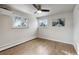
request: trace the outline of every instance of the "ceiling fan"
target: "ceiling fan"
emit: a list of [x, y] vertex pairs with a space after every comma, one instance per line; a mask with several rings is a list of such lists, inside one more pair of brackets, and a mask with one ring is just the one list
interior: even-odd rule
[[47, 12], [51, 11], [47, 9], [42, 9], [40, 4], [33, 4], [33, 5], [37, 10], [35, 13]]
[[11, 9], [5, 4], [0, 4], [0, 8], [7, 10]]

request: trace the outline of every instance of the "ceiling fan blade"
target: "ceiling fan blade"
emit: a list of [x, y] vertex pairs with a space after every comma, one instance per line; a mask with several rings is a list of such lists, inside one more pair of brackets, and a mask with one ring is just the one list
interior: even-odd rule
[[38, 10], [37, 5], [35, 4], [32, 5]]
[[33, 4], [33, 5], [37, 10], [41, 10], [41, 5], [39, 4]]
[[42, 5], [38, 4], [38, 10], [41, 10], [41, 6]]
[[[43, 9], [42, 9], [40, 4], [33, 4], [34, 7], [39, 11], [45, 12], [49, 12], [51, 10]], [[36, 12], [35, 11], [35, 13], [36, 13]]]
[[42, 9], [41, 11], [45, 12], [49, 12], [51, 10]]

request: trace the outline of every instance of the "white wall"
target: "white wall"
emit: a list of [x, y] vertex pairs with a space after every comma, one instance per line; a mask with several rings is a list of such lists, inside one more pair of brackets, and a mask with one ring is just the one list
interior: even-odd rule
[[2, 50], [10, 47], [24, 42], [32, 39], [36, 38], [37, 26], [37, 20], [34, 16], [30, 15], [17, 11], [16, 13], [15, 11], [16, 14], [27, 18], [29, 19], [29, 28], [25, 29], [13, 29], [12, 26], [12, 17], [11, 16], [13, 15], [6, 15], [0, 14], [0, 50]]
[[[16, 14], [24, 17], [28, 17], [29, 21], [29, 28], [27, 29], [12, 29], [12, 23], [11, 19], [12, 19], [10, 14], [10, 16], [6, 15], [0, 14], [0, 50], [2, 50], [9, 47], [19, 44], [32, 39], [38, 37], [52, 40], [66, 43], [71, 44], [73, 44], [73, 40], [72, 35], [73, 34], [72, 31], [72, 12], [61, 13], [48, 16], [44, 17], [41, 17], [41, 20], [43, 18], [47, 18], [48, 20], [48, 26], [44, 28], [39, 28], [37, 33], [37, 20], [34, 16], [30, 15], [17, 11], [17, 12], [14, 13]], [[52, 28], [51, 23], [53, 19], [57, 19], [58, 18], [65, 18], [65, 27], [53, 27]]]
[[75, 48], [78, 54], [79, 54], [79, 5], [76, 5], [73, 13], [74, 21], [73, 19], [74, 28], [73, 30], [74, 34], [73, 32], [74, 44]]
[[[73, 16], [72, 12], [64, 12], [66, 13], [62, 13], [51, 15], [46, 17], [42, 17], [39, 19], [44, 19], [44, 18], [48, 19], [48, 26], [46, 27], [40, 27], [38, 31], [38, 36], [39, 38], [43, 38], [52, 40], [66, 43], [71, 44], [73, 44], [72, 33], [72, 14]], [[65, 27], [52, 27], [52, 20], [57, 19], [59, 18], [65, 18]]]

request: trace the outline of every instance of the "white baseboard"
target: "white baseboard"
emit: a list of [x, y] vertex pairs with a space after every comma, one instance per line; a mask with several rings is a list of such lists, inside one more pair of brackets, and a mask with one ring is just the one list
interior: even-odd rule
[[73, 45], [73, 43], [66, 42], [58, 40], [53, 39], [51, 38], [39, 37], [38, 38], [48, 39], [47, 40], [55, 41], [63, 43], [69, 44]]
[[74, 41], [73, 45], [75, 49], [77, 54], [79, 55], [78, 50], [77, 42]]
[[24, 39], [26, 40], [23, 40], [13, 43], [8, 44], [1, 47], [0, 46], [0, 51], [10, 48], [23, 43], [31, 40], [37, 37], [31, 37], [33, 38], [29, 38], [28, 40]]

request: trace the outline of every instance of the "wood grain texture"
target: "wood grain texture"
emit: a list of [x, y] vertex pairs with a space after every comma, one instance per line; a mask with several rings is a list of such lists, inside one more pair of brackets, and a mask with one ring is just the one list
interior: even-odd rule
[[76, 55], [76, 52], [73, 46], [72, 45], [59, 42], [48, 40], [39, 38], [35, 38], [37, 39], [34, 39], [30, 41], [26, 42], [16, 46], [5, 50], [0, 52], [0, 55]]

